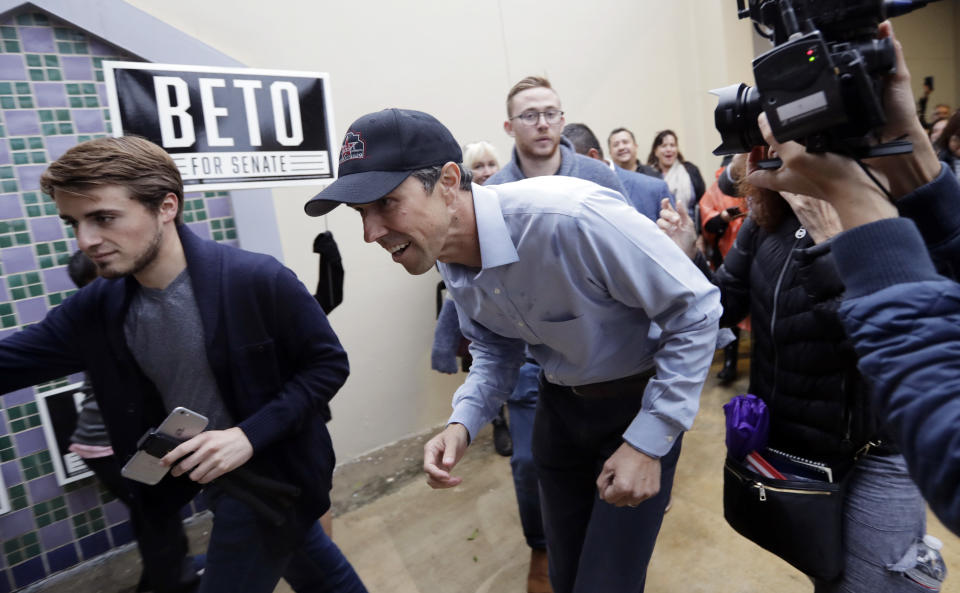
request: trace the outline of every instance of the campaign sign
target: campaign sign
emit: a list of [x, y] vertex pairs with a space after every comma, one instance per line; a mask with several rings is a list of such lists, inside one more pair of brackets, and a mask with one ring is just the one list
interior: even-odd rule
[[45, 434], [57, 481], [60, 486], [94, 475], [77, 454], [70, 451], [71, 437], [76, 427], [81, 404], [86, 395], [82, 390], [83, 383], [76, 383], [37, 394], [36, 398]]
[[321, 73], [104, 61], [103, 65], [114, 136], [140, 135], [161, 146], [172, 156], [182, 175], [186, 191], [211, 191], [292, 185], [316, 185], [334, 177], [332, 114], [327, 74]]

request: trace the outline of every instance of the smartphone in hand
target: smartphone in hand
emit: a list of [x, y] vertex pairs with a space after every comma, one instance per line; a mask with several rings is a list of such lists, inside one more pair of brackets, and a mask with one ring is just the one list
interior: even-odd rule
[[[198, 413], [183, 407], [176, 407], [157, 429], [157, 431], [182, 441], [188, 440], [204, 430], [208, 422], [206, 417]], [[154, 485], [160, 481], [167, 472], [169, 468], [162, 465], [160, 459], [142, 450], [138, 450], [122, 468], [121, 473], [126, 478], [150, 485]]]

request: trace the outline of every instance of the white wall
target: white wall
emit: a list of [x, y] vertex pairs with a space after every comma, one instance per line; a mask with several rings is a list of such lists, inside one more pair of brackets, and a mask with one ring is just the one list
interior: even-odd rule
[[[749, 64], [753, 54], [750, 22], [737, 20], [733, 0], [613, 0], [540, 2], [517, 0], [479, 3], [451, 0], [336, 2], [308, 0], [283, 0], [267, 3], [242, 0], [131, 0], [131, 4], [251, 67], [323, 71], [330, 72], [337, 138], [358, 115], [388, 107], [418, 108], [439, 117], [462, 143], [487, 138], [507, 157], [512, 143], [502, 130], [505, 93], [514, 82], [529, 74], [548, 75], [561, 96], [568, 121], [588, 123], [603, 142], [610, 129], [623, 125], [635, 131], [644, 158], [655, 131], [668, 127], [677, 130], [683, 153], [710, 179], [720, 160], [710, 153], [720, 140], [712, 125], [715, 100], [706, 90], [738, 82], [753, 83]], [[440, 277], [434, 272], [411, 278], [378, 247], [363, 244], [358, 215], [342, 207], [323, 219], [306, 218], [301, 207], [314, 191], [283, 188], [272, 191], [285, 261], [312, 290], [316, 280], [316, 256], [311, 253], [312, 238], [321, 230], [332, 230], [340, 246], [346, 271], [345, 302], [330, 317], [350, 356], [353, 374], [334, 402], [331, 430], [341, 460], [442, 422], [448, 416], [450, 396], [464, 375], [443, 376], [428, 369], [434, 319], [434, 289]], [[956, 69], [957, 52], [948, 29], [958, 0], [946, 0], [928, 9], [916, 36], [906, 22], [900, 31], [912, 57], [922, 53], [913, 46], [931, 43], [923, 28], [937, 25], [938, 43], [930, 49], [930, 61], [913, 72], [936, 74], [938, 90], [948, 88], [948, 68]]]

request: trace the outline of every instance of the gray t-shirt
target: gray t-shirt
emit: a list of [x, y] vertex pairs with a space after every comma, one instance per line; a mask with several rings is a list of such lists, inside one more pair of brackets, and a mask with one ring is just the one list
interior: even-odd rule
[[206, 355], [202, 322], [188, 273], [185, 268], [165, 289], [154, 289], [141, 286], [132, 301], [124, 323], [124, 331], [128, 346], [140, 367], [157, 388], [168, 412], [181, 405], [209, 418], [207, 429], [224, 429], [235, 425], [224, 404]]

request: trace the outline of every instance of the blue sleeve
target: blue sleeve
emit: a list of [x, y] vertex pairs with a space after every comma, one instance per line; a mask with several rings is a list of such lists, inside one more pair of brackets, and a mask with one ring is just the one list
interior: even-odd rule
[[859, 369], [873, 384], [872, 396], [882, 417], [888, 421], [907, 463], [911, 475], [938, 518], [956, 533], [960, 533], [960, 402], [960, 390], [960, 285], [937, 274], [921, 235], [912, 221], [901, 218], [884, 220], [852, 229], [835, 237], [833, 248], [835, 258], [847, 288], [847, 297], [839, 311], [846, 330], [859, 354]]

